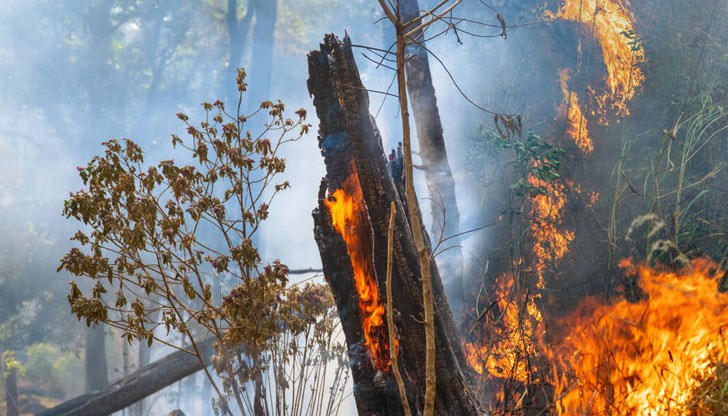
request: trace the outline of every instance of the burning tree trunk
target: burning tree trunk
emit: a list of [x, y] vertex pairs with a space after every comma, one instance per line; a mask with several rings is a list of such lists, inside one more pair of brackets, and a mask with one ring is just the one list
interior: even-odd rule
[[[327, 35], [319, 50], [309, 54], [309, 86], [320, 122], [319, 143], [328, 170], [319, 192], [319, 207], [314, 211], [315, 237], [321, 254], [324, 272], [334, 295], [348, 346], [358, 412], [363, 415], [403, 414], [403, 408], [390, 369], [390, 353], [397, 354], [411, 408], [421, 408], [425, 385], [425, 352], [420, 265], [401, 198], [388, 172], [379, 132], [368, 110], [368, 95], [361, 81], [350, 47], [344, 46], [332, 35]], [[449, 309], [437, 268], [433, 263], [431, 269], [435, 302], [438, 307], [435, 319], [437, 347], [437, 382], [436, 413], [446, 415], [478, 415], [478, 406], [470, 391], [468, 369], [464, 359], [455, 323]], [[398, 333], [398, 345], [389, 347], [380, 290], [384, 292], [387, 262], [387, 238], [389, 207], [393, 200], [397, 207], [392, 273], [394, 322]], [[334, 195], [327, 198], [327, 190]]]

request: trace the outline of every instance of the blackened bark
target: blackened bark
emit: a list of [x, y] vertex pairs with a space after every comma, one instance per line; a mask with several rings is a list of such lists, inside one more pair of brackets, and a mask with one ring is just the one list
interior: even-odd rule
[[[361, 415], [403, 415], [397, 387], [390, 372], [383, 374], [377, 372], [364, 348], [357, 291], [354, 286], [352, 267], [344, 242], [331, 224], [330, 212], [323, 202], [327, 191], [332, 192], [341, 187], [349, 176], [356, 172], [366, 207], [367, 225], [371, 230], [374, 270], [380, 294], [384, 293], [387, 262], [387, 237], [390, 204], [393, 200], [397, 207], [393, 253], [394, 265], [392, 273], [394, 321], [400, 344], [398, 359], [407, 390], [409, 406], [420, 410], [425, 388], [425, 351], [420, 266], [401, 199], [387, 170], [381, 138], [368, 109], [369, 99], [360, 78], [351, 48], [342, 45], [334, 35], [327, 35], [320, 50], [309, 53], [309, 87], [319, 119], [319, 144], [328, 171], [319, 192], [319, 207], [314, 211], [315, 235], [321, 255], [325, 275], [334, 295], [349, 349], [357, 407]], [[431, 271], [436, 308], [437, 372], [436, 413], [443, 415], [478, 415], [478, 407], [469, 387], [469, 368], [465, 363], [456, 326], [451, 314], [436, 265], [432, 263]], [[344, 44], [351, 43], [347, 37]]]
[[[198, 357], [183, 351], [177, 351], [106, 386], [101, 389], [69, 400], [41, 413], [35, 416], [105, 416], [121, 410], [162, 389], [202, 369], [204, 364]], [[197, 344], [200, 354], [206, 365], [210, 364], [210, 358], [213, 351], [212, 340], [208, 340]]]
[[[436, 244], [441, 240], [448, 239], [438, 251], [446, 247], [450, 248], [438, 255], [437, 260], [441, 268], [449, 300], [454, 309], [456, 318], [461, 318], [460, 311], [464, 302], [463, 271], [463, 257], [460, 245], [460, 240], [457, 236], [460, 232], [460, 216], [456, 198], [455, 184], [447, 155], [443, 130], [440, 118], [429, 65], [428, 53], [424, 46], [424, 32], [418, 31], [412, 35], [413, 41], [405, 48], [406, 58], [405, 70], [407, 81], [407, 89], [415, 122], [419, 146], [419, 153], [430, 195], [430, 205], [432, 218], [431, 237]], [[400, 0], [398, 3], [400, 16], [403, 22], [414, 21], [405, 31], [409, 31], [420, 23], [418, 18], [420, 8], [417, 0]]]

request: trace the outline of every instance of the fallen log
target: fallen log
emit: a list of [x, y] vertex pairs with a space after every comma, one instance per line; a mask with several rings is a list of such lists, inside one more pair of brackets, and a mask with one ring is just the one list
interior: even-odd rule
[[[106, 416], [123, 409], [182, 379], [203, 369], [203, 361], [194, 355], [183, 351], [176, 351], [98, 390], [71, 399], [36, 415], [37, 416]], [[213, 352], [212, 339], [197, 344], [201, 356], [204, 361], [204, 365], [209, 365], [211, 356]]]
[[[327, 173], [319, 189], [319, 205], [313, 212], [315, 238], [321, 255], [324, 274], [333, 292], [348, 347], [357, 408], [360, 415], [403, 415], [402, 402], [387, 363], [391, 352], [397, 353], [410, 407], [421, 410], [425, 386], [425, 351], [420, 266], [400, 193], [388, 171], [380, 135], [369, 109], [368, 94], [360, 78], [348, 37], [342, 43], [333, 35], [327, 35], [319, 50], [309, 53], [309, 91], [313, 96], [319, 123], [319, 146], [323, 155]], [[436, 413], [442, 415], [475, 415], [481, 413], [470, 387], [471, 374], [464, 358], [457, 329], [446, 299], [437, 266], [433, 260], [431, 270], [436, 309], [437, 374]], [[392, 348], [386, 340], [386, 327], [383, 322], [379, 325], [363, 325], [370, 312], [371, 303], [361, 295], [354, 280], [355, 269], [363, 267], [375, 283], [373, 298], [382, 300], [386, 282], [387, 238], [390, 204], [393, 200], [396, 205], [392, 272], [394, 322], [400, 346]], [[349, 245], [332, 223], [332, 195], [339, 189], [353, 198], [356, 206], [354, 216], [347, 224], [347, 229], [358, 238], [358, 246]], [[363, 266], [354, 264], [362, 261], [368, 262]]]

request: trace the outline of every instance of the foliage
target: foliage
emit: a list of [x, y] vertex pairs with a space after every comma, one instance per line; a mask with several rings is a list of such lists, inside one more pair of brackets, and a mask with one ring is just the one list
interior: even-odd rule
[[47, 343], [37, 343], [28, 347], [27, 353], [26, 374], [29, 378], [33, 379], [37, 384], [48, 385], [53, 381], [54, 373], [54, 368], [53, 357], [57, 352], [51, 344]]
[[[198, 345], [206, 336], [215, 339], [214, 367], [223, 380], [222, 388], [208, 375], [219, 395], [215, 409], [229, 414], [228, 400], [233, 397], [243, 413], [270, 406], [285, 412], [286, 383], [306, 384], [310, 376], [322, 377], [328, 362], [344, 351], [335, 349], [333, 301], [324, 287], [312, 283], [299, 287], [288, 283], [288, 268], [277, 260], [265, 266], [253, 241], [262, 224], [268, 219], [269, 207], [276, 195], [289, 187], [289, 182], [277, 180], [287, 163], [279, 154], [283, 145], [297, 140], [309, 130], [304, 109], [296, 111], [296, 119], [287, 118], [284, 103], [265, 101], [255, 113], [247, 116], [228, 111], [222, 102], [204, 103], [205, 118], [198, 126], [191, 124], [186, 113], [176, 115], [187, 127], [187, 138], [172, 135], [172, 144], [190, 164], [164, 160], [146, 167], [142, 148], [130, 139], [105, 141], [105, 154], [93, 158], [79, 173], [87, 189], [73, 193], [65, 203], [64, 216], [78, 220], [86, 227], [72, 237], [80, 246], [71, 249], [61, 261], [60, 269], [92, 280], [91, 294], [85, 294], [74, 280], [68, 298], [73, 313], [88, 324], [103, 322], [120, 329], [126, 341], [141, 340], [151, 345], [155, 340], [199, 355]], [[249, 119], [265, 111], [269, 117], [261, 134], [254, 135], [244, 129]], [[303, 403], [305, 395], [324, 394], [323, 384], [293, 393], [294, 401]], [[183, 335], [187, 345], [172, 345], [167, 336], [172, 330]], [[244, 70], [238, 70], [237, 82], [240, 99], [247, 88]], [[300, 358], [298, 354], [318, 350], [318, 362]], [[247, 397], [245, 384], [253, 383], [253, 400]], [[280, 389], [281, 394], [265, 395], [266, 388]], [[293, 371], [291, 380], [284, 374]], [[270, 376], [276, 384], [266, 383]], [[330, 395], [331, 401], [342, 396]]]
[[22, 364], [15, 356], [15, 351], [9, 350], [2, 353], [2, 362], [4, 366], [3, 377], [5, 380], [13, 370], [17, 371], [20, 376], [25, 375], [25, 368]]
[[[496, 158], [505, 151], [512, 151], [512, 155], [508, 161], [515, 174], [515, 182], [510, 183], [511, 188], [518, 197], [534, 197], [538, 195], [548, 195], [549, 185], [560, 179], [559, 169], [561, 164], [560, 160], [565, 153], [564, 149], [551, 144], [530, 130], [525, 141], [512, 136], [507, 139], [492, 130], [481, 127], [480, 131], [471, 138], [474, 148], [469, 157], [475, 175], [483, 175], [482, 167], [485, 162], [484, 158]], [[475, 180], [484, 184], [484, 180], [474, 177]], [[529, 181], [529, 177], [536, 179], [536, 181]]]

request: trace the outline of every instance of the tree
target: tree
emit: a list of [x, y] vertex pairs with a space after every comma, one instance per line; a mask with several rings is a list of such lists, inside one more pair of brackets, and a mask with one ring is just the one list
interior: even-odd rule
[[[403, 53], [406, 58], [404, 62], [404, 70], [406, 74], [406, 88], [410, 101], [416, 126], [419, 146], [419, 155], [422, 160], [421, 168], [424, 172], [429, 194], [432, 221], [431, 226], [431, 236], [438, 241], [446, 239], [448, 247], [440, 247], [438, 255], [443, 267], [446, 288], [456, 319], [462, 319], [461, 308], [464, 302], [463, 260], [459, 237], [460, 231], [460, 217], [455, 190], [456, 186], [448, 160], [443, 130], [441, 123], [429, 65], [429, 52], [425, 46], [425, 33], [422, 20], [419, 16], [421, 10], [417, 0], [397, 0], [398, 15], [402, 25], [406, 24], [402, 29], [408, 36]], [[428, 14], [440, 12], [432, 9]]]
[[[268, 216], [270, 205], [276, 195], [289, 187], [288, 181], [277, 182], [277, 176], [285, 170], [285, 160], [278, 155], [282, 146], [300, 138], [308, 129], [305, 110], [296, 111], [297, 119], [286, 118], [284, 104], [265, 101], [255, 113], [267, 111], [269, 120], [263, 132], [255, 136], [243, 129], [252, 117], [240, 114], [240, 104], [235, 112], [229, 112], [221, 101], [203, 104], [206, 116], [198, 127], [191, 124], [186, 114], [177, 114], [187, 127], [188, 140], [173, 135], [172, 144], [192, 156], [195, 164], [179, 165], [168, 159], [146, 168], [142, 148], [131, 140], [105, 142], [105, 155], [95, 157], [79, 174], [89, 189], [74, 193], [65, 205], [64, 215], [82, 222], [91, 232], [78, 231], [72, 239], [88, 251], [74, 248], [62, 259], [60, 268], [93, 281], [92, 293], [85, 296], [75, 281], [68, 296], [72, 312], [89, 325], [102, 322], [121, 330], [126, 341], [141, 340], [149, 345], [158, 342], [195, 356], [217, 393], [216, 410], [229, 415], [231, 399], [241, 412], [259, 415], [289, 411], [298, 414], [335, 409], [342, 396], [338, 384], [344, 381], [340, 370], [332, 382], [333, 394], [321, 381], [330, 361], [337, 359], [344, 350], [336, 345], [331, 299], [324, 286], [316, 284], [288, 285], [288, 268], [277, 260], [263, 266], [260, 254], [251, 240]], [[206, 338], [213, 338], [214, 355], [209, 359], [223, 383], [216, 382], [206, 365]], [[247, 89], [244, 70], [238, 70], [237, 83], [240, 95]], [[184, 336], [184, 344], [174, 344], [166, 337], [172, 330]], [[214, 294], [213, 282], [219, 282], [223, 292]], [[243, 388], [249, 382], [253, 389]]]
[[246, 5], [244, 14], [241, 19], [238, 15], [238, 0], [227, 0], [225, 15], [225, 24], [227, 29], [229, 46], [227, 75], [222, 81], [221, 96], [227, 97], [228, 81], [234, 79], [236, 69], [241, 63], [248, 35], [252, 30], [252, 53], [250, 70], [252, 81], [257, 86], [250, 98], [250, 102], [245, 104], [246, 110], [251, 110], [256, 108], [260, 102], [269, 97], [271, 70], [274, 49], [273, 36], [277, 18], [278, 0], [249, 0]]
[[[423, 265], [420, 248], [413, 242], [411, 218], [403, 214], [405, 204], [411, 204], [411, 199], [404, 201], [388, 173], [379, 133], [368, 111], [368, 96], [359, 75], [348, 38], [342, 43], [332, 35], [328, 35], [320, 50], [309, 54], [309, 90], [312, 94], [319, 118], [319, 144], [328, 171], [319, 191], [319, 206], [314, 212], [315, 234], [327, 280], [334, 295], [349, 349], [357, 408], [360, 414], [402, 414], [402, 400], [409, 401], [409, 408], [418, 409], [427, 388], [426, 365], [434, 365], [437, 377], [435, 411], [440, 414], [478, 414], [478, 406], [469, 387], [469, 370], [465, 362], [457, 328], [449, 309], [437, 268], [428, 255]], [[399, 345], [390, 346], [386, 339], [387, 326], [382, 322], [383, 306], [377, 301], [379, 292], [386, 284], [388, 250], [389, 208], [393, 201], [397, 207], [392, 275], [394, 320]], [[426, 348], [424, 344], [422, 267], [428, 267], [432, 280], [432, 291], [438, 307], [432, 318], [435, 335], [429, 339], [435, 342], [438, 353], [437, 360], [425, 363]], [[408, 395], [401, 398], [389, 374], [389, 356], [397, 353]], [[429, 241], [420, 222], [419, 228], [424, 240], [425, 252], [429, 253]], [[342, 216], [352, 206], [350, 214]], [[334, 195], [327, 196], [327, 189]]]

